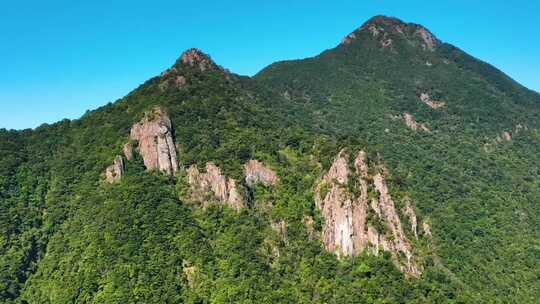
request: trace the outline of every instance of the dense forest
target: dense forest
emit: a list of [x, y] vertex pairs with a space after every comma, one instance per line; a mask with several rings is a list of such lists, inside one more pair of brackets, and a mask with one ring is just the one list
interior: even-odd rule
[[[238, 76], [218, 66], [205, 53], [190, 49], [168, 70], [144, 83], [122, 99], [89, 112], [78, 120], [65, 120], [31, 130], [0, 130], [0, 303], [537, 303], [540, 293], [540, 105], [540, 94], [525, 88], [495, 68], [432, 36], [425, 27], [378, 15], [344, 38], [341, 44], [312, 58], [274, 63], [252, 77]], [[422, 271], [418, 276], [401, 272], [393, 255], [385, 249], [376, 255], [366, 250], [344, 257], [326, 249], [320, 237], [327, 221], [316, 203], [315, 187], [342, 151], [365, 151], [370, 167], [384, 166], [389, 191], [397, 205], [409, 198], [419, 222], [429, 226], [420, 237], [406, 233]], [[126, 142], [136, 145], [130, 137], [131, 128], [157, 106], [170, 116], [179, 170], [173, 175], [149, 169], [140, 152], [124, 163], [121, 181], [108, 183], [103, 175], [117, 154], [122, 155]], [[210, 197], [201, 202], [190, 198], [190, 166], [204, 173], [211, 161], [227, 176], [237, 181], [245, 207], [237, 210]], [[253, 158], [262, 162], [279, 176], [278, 183], [249, 185], [244, 176], [244, 164]], [[383, 231], [390, 229], [368, 214], [367, 222]], [[353, 193], [358, 185], [348, 186]]]

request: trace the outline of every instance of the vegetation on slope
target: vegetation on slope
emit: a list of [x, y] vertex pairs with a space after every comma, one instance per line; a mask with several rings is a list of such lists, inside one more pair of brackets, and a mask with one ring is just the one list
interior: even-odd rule
[[[434, 303], [533, 303], [540, 296], [537, 284], [540, 277], [540, 208], [536, 202], [540, 194], [540, 146], [540, 96], [522, 87], [497, 70], [444, 43], [431, 53], [398, 36], [393, 36], [393, 50], [383, 47], [370, 32], [357, 30], [354, 40], [313, 58], [273, 64], [253, 78], [238, 77], [215, 67], [204, 71], [177, 62], [173, 67], [189, 81], [181, 89], [163, 85], [162, 77], [154, 77], [121, 100], [88, 113], [80, 119], [42, 126], [34, 130], [0, 132], [0, 303]], [[371, 158], [384, 161], [391, 173], [389, 181], [392, 194], [410, 196], [422, 218], [429, 219], [434, 232], [431, 244], [417, 244], [425, 258], [425, 271], [419, 279], [407, 278], [395, 268], [388, 256], [363, 255], [343, 260], [327, 252], [304, 225], [306, 215], [315, 218], [315, 235], [319, 233], [322, 221], [313, 202], [313, 185], [342, 147], [366, 150]], [[127, 140], [131, 125], [140, 119], [143, 112], [157, 105], [166, 109], [173, 123], [181, 167], [214, 161], [229, 175], [242, 179], [242, 164], [249, 158], [261, 159], [276, 168], [281, 181], [275, 188], [256, 187], [250, 194], [249, 208], [237, 213], [226, 207], [201, 208], [180, 198], [185, 190], [182, 174], [173, 179], [156, 172], [145, 172], [141, 159], [129, 163], [123, 181], [112, 186], [103, 183], [101, 174]], [[412, 113], [417, 120], [428, 124], [432, 132], [414, 132], [392, 116], [405, 112]], [[431, 109], [418, 98], [423, 91], [447, 104], [443, 109]], [[495, 140], [504, 131], [513, 130], [517, 124], [527, 125], [527, 130], [514, 135], [511, 142]], [[272, 230], [272, 222], [286, 222], [285, 234]], [[408, 31], [414, 31], [414, 25], [406, 25]]]

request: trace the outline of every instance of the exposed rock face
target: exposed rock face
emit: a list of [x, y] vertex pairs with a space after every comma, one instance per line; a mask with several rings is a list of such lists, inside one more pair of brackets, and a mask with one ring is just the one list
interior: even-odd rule
[[503, 140], [507, 141], [511, 141], [512, 140], [512, 136], [510, 132], [506, 131], [505, 130], [502, 134], [502, 136]]
[[527, 131], [528, 127], [525, 125], [521, 124], [517, 124], [513, 129], [513, 130], [508, 131], [504, 131], [499, 134], [494, 138], [486, 138], [487, 140], [486, 144], [485, 142], [484, 145], [484, 151], [486, 152], [490, 152], [498, 143], [507, 142], [511, 142], [514, 138], [516, 136], [522, 132]]
[[407, 113], [403, 113], [403, 118], [407, 127], [414, 131], [421, 130], [426, 132], [430, 132], [429, 128], [423, 123], [418, 123], [411, 114]]
[[183, 89], [188, 84], [189, 76], [193, 73], [184, 69], [187, 67], [194, 68], [200, 72], [204, 72], [210, 70], [216, 70], [222, 72], [228, 77], [231, 75], [214, 63], [208, 55], [197, 49], [193, 48], [184, 51], [174, 66], [161, 73], [161, 80], [158, 86], [163, 91], [172, 88], [179, 90]]
[[524, 130], [526, 130], [524, 131], [528, 130], [528, 127], [526, 125], [518, 124], [515, 126], [515, 130], [514, 131], [516, 134]]
[[420, 98], [421, 101], [427, 105], [434, 109], [438, 109], [445, 106], [445, 103], [443, 102], [432, 100], [429, 94], [427, 93], [421, 93]]
[[177, 67], [173, 67], [164, 71], [160, 74], [160, 77], [165, 78], [166, 78], [170, 75], [178, 72], [179, 71], [175, 68]]
[[249, 160], [244, 166], [244, 171], [246, 184], [251, 187], [257, 183], [261, 183], [267, 186], [275, 185], [279, 180], [277, 174], [272, 170], [266, 167], [263, 163], [256, 160]]
[[227, 204], [228, 205], [236, 210], [239, 210], [244, 207], [244, 202], [238, 190], [235, 180], [224, 176], [219, 168], [214, 163], [210, 162], [206, 164], [206, 173], [200, 173], [195, 165], [193, 165], [188, 169], [187, 174], [188, 182], [191, 187], [191, 199], [202, 202], [206, 202], [209, 195], [221, 203]]
[[517, 124], [512, 131], [503, 131], [498, 139], [498, 141], [503, 141], [501, 140], [508, 141], [512, 141], [515, 135], [516, 135], [522, 132], [523, 131], [527, 131], [528, 129], [527, 125]]
[[316, 235], [315, 234], [315, 223], [312, 217], [310, 216], [304, 216], [303, 219], [303, 223], [306, 230], [308, 234], [309, 239], [311, 240], [315, 239]]
[[529, 130], [528, 126], [523, 124], [519, 123], [511, 130], [501, 131], [497, 136], [493, 137], [486, 137], [484, 142], [483, 147], [484, 152], [488, 153], [492, 152], [496, 149], [499, 144], [512, 142], [515, 138], [517, 136], [521, 133]]
[[227, 187], [229, 193], [228, 198], [228, 203], [233, 209], [238, 210], [239, 210], [244, 207], [244, 203], [242, 195], [239, 193], [238, 188], [234, 179], [230, 178], [228, 178]]
[[441, 43], [430, 31], [423, 27], [417, 24], [417, 28], [414, 34], [415, 35], [419, 37], [423, 42], [422, 47], [424, 50], [433, 51], [438, 47]]
[[378, 16], [371, 19], [359, 28], [348, 35], [342, 39], [341, 44], [345, 45], [349, 44], [358, 37], [358, 32], [366, 31], [370, 33], [372, 37], [379, 40], [380, 44], [383, 48], [387, 48], [392, 46], [393, 41], [389, 35], [396, 32], [404, 35], [403, 30], [405, 26], [399, 19], [395, 18], [388, 17], [382, 16]]
[[106, 168], [105, 173], [106, 181], [111, 184], [115, 183], [120, 181], [124, 173], [124, 165], [123, 158], [120, 156], [116, 156], [113, 162], [113, 164]]
[[180, 60], [184, 64], [192, 67], [196, 67], [202, 72], [206, 71], [214, 66], [214, 64], [208, 55], [204, 53], [198, 49], [193, 48], [187, 50], [181, 55]]
[[290, 92], [287, 89], [282, 95], [286, 100], [291, 101], [292, 99]]
[[342, 39], [341, 44], [346, 44], [344, 45], [350, 44], [355, 38], [356, 40], [356, 35], [353, 31], [353, 33], [351, 33], [346, 36]]
[[394, 238], [388, 245], [391, 252], [395, 253], [400, 252], [404, 254], [407, 260], [404, 266], [405, 266], [404, 271], [414, 274], [418, 274], [419, 272], [413, 260], [412, 261], [413, 256], [410, 243], [403, 231], [400, 219], [396, 211], [394, 203], [390, 195], [384, 178], [381, 173], [377, 173], [374, 177], [374, 181], [373, 183], [379, 195], [379, 199], [373, 199], [371, 205], [380, 218], [385, 222], [387, 228], [390, 228], [390, 235]]
[[[383, 174], [377, 172], [374, 177], [370, 176], [365, 152], [360, 151], [353, 162], [354, 172], [350, 169], [348, 156], [343, 149], [337, 156], [329, 170], [315, 186], [315, 197], [316, 203], [325, 221], [322, 234], [322, 240], [326, 249], [341, 256], [351, 256], [356, 255], [365, 250], [378, 254], [380, 248], [391, 253], [396, 264], [402, 271], [414, 276], [418, 276], [420, 272], [413, 255], [410, 242], [404, 232], [397, 210], [388, 190]], [[379, 231], [368, 222], [368, 213], [372, 213], [383, 226], [386, 231]], [[374, 189], [378, 195], [369, 202], [368, 193], [370, 188]], [[355, 191], [349, 191], [351, 186], [355, 187]], [[411, 206], [409, 211], [414, 212]], [[399, 257], [404, 256], [405, 260]]]
[[434, 51], [441, 43], [431, 32], [421, 25], [410, 23], [406, 23], [397, 18], [384, 16], [376, 16], [369, 20], [359, 28], [343, 38], [341, 44], [346, 45], [350, 44], [353, 40], [358, 39], [360, 32], [367, 32], [374, 38], [378, 40], [382, 48], [388, 48], [393, 52], [397, 51], [393, 47], [394, 40], [399, 39], [405, 39], [411, 44], [419, 47], [426, 51]]
[[418, 238], [417, 227], [417, 218], [415, 213], [412, 207], [411, 203], [409, 199], [405, 199], [405, 206], [403, 207], [402, 214], [404, 214], [408, 219], [411, 226], [411, 231], [414, 235], [417, 239]]
[[276, 233], [280, 239], [281, 241], [286, 242], [286, 235], [287, 231], [286, 226], [286, 222], [283, 220], [278, 220], [280, 221], [273, 222], [271, 223], [271, 227]]
[[171, 87], [173, 87], [179, 90], [185, 87], [187, 83], [187, 80], [185, 76], [181, 74], [180, 73], [176, 67], [172, 67], [172, 68], [166, 70], [166, 71], [162, 72], [160, 76], [162, 80], [159, 84], [159, 88], [163, 91]]
[[374, 37], [378, 36], [380, 33], [384, 31], [384, 29], [373, 24], [370, 24], [367, 28], [368, 30], [372, 35]]
[[165, 70], [167, 71], [162, 72], [160, 76], [162, 80], [160, 84], [159, 85], [160, 89], [164, 90], [168, 88], [172, 85], [173, 83], [175, 88], [179, 89], [183, 88], [186, 84], [186, 78], [182, 75], [181, 75], [176, 67], [172, 67], [172, 68]]
[[[367, 183], [361, 184], [362, 186], [360, 197], [355, 198], [346, 190], [346, 186], [349, 181], [349, 173], [348, 157], [343, 149], [337, 156], [328, 172], [316, 186], [315, 195], [317, 205], [325, 219], [325, 224], [323, 228], [322, 240], [327, 250], [337, 253], [339, 255], [350, 256], [360, 253], [367, 245], [367, 237], [364, 232], [366, 224], [367, 198]], [[367, 174], [364, 158], [365, 155], [361, 152], [355, 161], [355, 165], [357, 172], [360, 176]]]
[[178, 90], [179, 89], [183, 88], [186, 84], [186, 78], [184, 76], [180, 75], [177, 75], [174, 80], [175, 86]]
[[159, 170], [168, 174], [174, 175], [178, 171], [177, 156], [172, 134], [172, 124], [167, 114], [161, 109], [156, 107], [151, 111], [147, 112], [142, 120], [134, 125], [131, 130], [131, 139], [138, 141], [138, 146], [139, 152], [143, 158], [144, 163], [147, 170]]
[[123, 148], [123, 151], [124, 155], [128, 161], [132, 161], [134, 156], [133, 155], [133, 148], [131, 144], [132, 143], [126, 143]]
[[432, 237], [432, 233], [431, 226], [425, 221], [423, 221], [422, 224], [422, 228], [425, 236], [426, 236], [431, 239]]
[[187, 281], [189, 287], [192, 288], [196, 285], [196, 281], [197, 277], [198, 269], [196, 266], [192, 266], [189, 262], [185, 261], [183, 261], [182, 265], [182, 269]]
[[383, 48], [387, 48], [392, 46], [393, 40], [386, 35], [382, 38], [381, 44]]

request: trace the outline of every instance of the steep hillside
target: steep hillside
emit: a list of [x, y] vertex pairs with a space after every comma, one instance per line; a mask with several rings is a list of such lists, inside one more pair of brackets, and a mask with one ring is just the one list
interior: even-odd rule
[[435, 38], [425, 27], [378, 15], [345, 37], [338, 46], [310, 59], [274, 63], [252, 78], [234, 75], [213, 62], [209, 56], [196, 49], [186, 50], [172, 67], [114, 103], [89, 112], [79, 119], [22, 131], [0, 131], [0, 303], [510, 303], [534, 303], [540, 295], [537, 287], [540, 276], [540, 181], [540, 98], [496, 69]]
[[540, 109], [540, 95], [524, 88], [498, 70], [473, 58], [452, 46], [441, 42], [422, 26], [404, 23], [397, 19], [379, 16], [373, 18], [343, 39], [340, 45], [315, 57], [302, 60], [275, 63], [259, 73], [255, 79], [296, 103], [301, 104], [317, 116], [315, 129], [319, 132], [356, 141], [384, 158], [394, 178], [396, 191], [407, 191], [422, 215], [430, 218], [438, 261], [483, 297], [501, 298], [508, 302], [533, 300], [536, 294], [538, 259], [538, 228], [535, 222], [539, 217], [538, 194], [538, 129]]

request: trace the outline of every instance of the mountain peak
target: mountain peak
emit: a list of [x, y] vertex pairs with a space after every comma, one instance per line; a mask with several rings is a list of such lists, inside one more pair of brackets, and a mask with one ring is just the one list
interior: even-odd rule
[[407, 24], [398, 18], [390, 16], [380, 15], [378, 15], [371, 18], [362, 25], [362, 27], [365, 27], [371, 25], [385, 26], [398, 25], [405, 25]]
[[420, 46], [423, 50], [433, 51], [442, 43], [429, 30], [421, 25], [413, 23], [407, 23], [395, 17], [390, 17], [382, 15], [378, 15], [371, 18], [360, 27], [342, 39], [342, 44], [346, 45], [349, 44], [363, 33], [368, 32], [374, 38], [379, 39], [383, 48], [391, 48], [395, 39], [403, 38], [415, 43], [413, 44]]
[[182, 53], [180, 57], [177, 62], [187, 66], [196, 67], [202, 72], [203, 72], [216, 66], [216, 65], [212, 60], [209, 55], [196, 48], [190, 48]]

